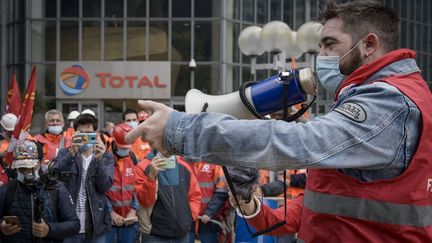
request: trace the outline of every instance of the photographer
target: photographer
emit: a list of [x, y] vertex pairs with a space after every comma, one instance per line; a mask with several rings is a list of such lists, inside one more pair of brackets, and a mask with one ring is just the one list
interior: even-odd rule
[[[0, 226], [2, 242], [28, 243], [41, 238], [41, 242], [62, 242], [64, 238], [74, 235], [79, 231], [79, 221], [74, 210], [73, 202], [70, 199], [70, 194], [64, 186], [54, 180], [51, 185], [53, 187], [51, 191], [47, 190], [41, 181], [37, 172], [40, 167], [40, 162], [38, 159], [38, 152], [36, 144], [29, 140], [22, 140], [17, 142], [13, 152], [13, 161], [12, 168], [18, 170], [18, 179], [14, 179], [4, 186], [0, 187], [0, 214], [1, 222]], [[36, 209], [37, 201], [42, 205]]]
[[74, 121], [74, 128], [76, 132], [72, 139], [73, 142], [71, 148], [65, 148], [60, 150], [55, 160], [53, 168], [64, 172], [71, 171], [71, 179], [64, 184], [71, 194], [72, 198], [75, 203], [75, 209], [81, 224], [81, 227], [78, 234], [65, 240], [64, 242], [105, 242], [105, 234], [111, 229], [111, 220], [106, 193], [109, 191], [113, 184], [114, 159], [112, 154], [106, 151], [106, 147], [99, 138], [96, 139], [97, 120], [93, 115], [87, 114], [80, 114]]

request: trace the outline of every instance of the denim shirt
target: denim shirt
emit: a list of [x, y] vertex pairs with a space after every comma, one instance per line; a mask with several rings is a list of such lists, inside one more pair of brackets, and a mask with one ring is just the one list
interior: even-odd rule
[[[164, 131], [164, 144], [170, 153], [182, 153], [188, 161], [203, 161], [225, 165], [244, 166], [277, 170], [308, 168], [329, 168], [338, 169], [351, 176], [363, 181], [370, 181], [393, 178], [401, 174], [408, 165], [417, 147], [421, 125], [421, 114], [416, 105], [396, 88], [384, 82], [372, 82], [394, 74], [406, 74], [420, 71], [414, 59], [409, 58], [388, 65], [364, 81], [362, 85], [347, 87], [340, 95], [338, 100], [333, 104], [329, 113], [304, 123], [291, 123], [273, 120], [240, 120], [224, 114], [212, 113], [191, 114], [174, 111], [170, 116]], [[343, 114], [343, 104], [355, 103], [364, 110], [364, 121], [356, 121], [349, 116]]]

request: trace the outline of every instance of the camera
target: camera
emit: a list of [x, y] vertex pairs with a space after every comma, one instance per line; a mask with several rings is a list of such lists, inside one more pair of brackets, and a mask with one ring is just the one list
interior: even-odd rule
[[26, 175], [24, 179], [24, 184], [33, 191], [37, 189], [41, 189], [42, 188], [49, 191], [50, 190], [54, 190], [58, 188], [58, 181], [65, 182], [69, 180], [72, 173], [68, 172], [62, 172], [56, 169], [52, 169], [54, 170], [50, 170], [46, 173], [41, 174], [39, 178], [38, 178], [31, 174], [30, 175]]
[[81, 143], [84, 144], [92, 144], [92, 145], [96, 144], [97, 138], [97, 134], [95, 133], [81, 133], [77, 134], [81, 137]]

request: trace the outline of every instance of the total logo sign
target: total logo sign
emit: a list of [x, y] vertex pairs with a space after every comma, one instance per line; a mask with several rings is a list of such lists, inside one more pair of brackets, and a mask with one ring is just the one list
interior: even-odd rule
[[89, 79], [88, 74], [81, 65], [76, 64], [68, 68], [64, 69], [60, 76], [59, 84], [60, 88], [64, 91], [65, 94], [70, 95], [75, 95], [81, 93], [88, 87], [89, 83]]
[[97, 98], [112, 99], [170, 99], [170, 86], [171, 74], [169, 62], [84, 62], [80, 63], [64, 62], [59, 62], [57, 65], [57, 77], [58, 83], [56, 91], [57, 98], [62, 98], [66, 99], [75, 98], [86, 98], [93, 99]]

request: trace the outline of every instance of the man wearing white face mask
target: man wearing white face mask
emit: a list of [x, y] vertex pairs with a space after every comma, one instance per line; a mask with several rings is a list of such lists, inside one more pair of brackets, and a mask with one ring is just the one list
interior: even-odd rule
[[62, 113], [56, 110], [52, 109], [45, 113], [45, 129], [44, 133], [36, 135], [35, 138], [41, 145], [43, 150], [43, 157], [41, 165], [44, 171], [49, 161], [53, 160], [56, 156], [59, 150], [63, 148], [67, 148], [71, 146], [71, 140], [64, 135], [63, 131], [64, 123], [64, 119]]
[[[148, 142], [144, 141], [140, 138], [138, 138], [130, 145], [132, 145], [131, 150], [137, 157], [140, 160], [144, 159], [150, 152], [151, 148]], [[129, 125], [133, 128], [137, 127], [139, 123], [138, 117], [138, 113], [135, 110], [131, 109], [127, 109], [123, 114], [123, 122], [127, 123]]]
[[[398, 48], [400, 22], [396, 13], [378, 1], [363, 0], [339, 4], [329, 0], [322, 12], [323, 28], [320, 39], [320, 52], [317, 61], [317, 73], [321, 83], [334, 94], [335, 100], [329, 113], [305, 123], [288, 123], [281, 121], [253, 121], [237, 120], [229, 116], [213, 113], [185, 114], [151, 101], [138, 101], [141, 108], [153, 114], [126, 138], [131, 140], [141, 135], [165, 155], [183, 153], [187, 160], [203, 160], [207, 162], [235, 166], [244, 166], [277, 170], [309, 168], [304, 197], [298, 197], [287, 209], [287, 223], [272, 233], [277, 234], [298, 232], [300, 242], [429, 242], [432, 236], [431, 208], [432, 204], [432, 95], [417, 66], [414, 51]], [[241, 205], [254, 229], [263, 229], [284, 219], [284, 208], [274, 211], [260, 204], [259, 200], [252, 200]]]
[[72, 177], [64, 184], [71, 194], [72, 199], [75, 203], [75, 209], [81, 224], [79, 234], [69, 238], [65, 239], [64, 243], [80, 243], [89, 242], [104, 243], [106, 233], [111, 229], [111, 224], [108, 200], [107, 201], [106, 194], [110, 189], [113, 183], [114, 160], [112, 154], [106, 150], [104, 143], [98, 137], [95, 141], [86, 137], [81, 133], [86, 133], [85, 136], [92, 136], [96, 137], [96, 133], [98, 121], [95, 117], [89, 114], [80, 114], [74, 121], [74, 128], [76, 132], [72, 139], [74, 144], [69, 148], [64, 148], [60, 150], [55, 160], [53, 168], [65, 172], [70, 172]]

